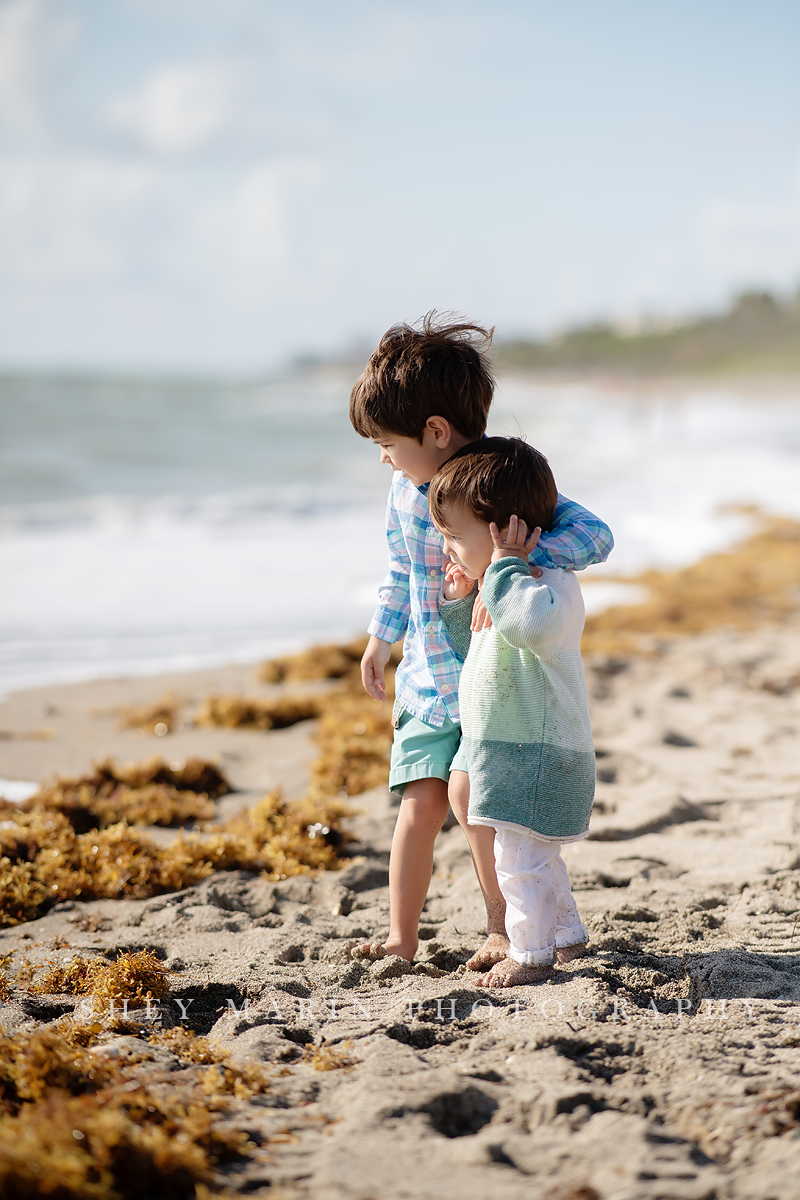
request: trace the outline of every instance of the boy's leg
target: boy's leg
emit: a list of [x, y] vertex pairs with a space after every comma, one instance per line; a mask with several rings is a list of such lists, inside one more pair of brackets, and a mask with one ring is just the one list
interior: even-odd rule
[[469, 779], [467, 772], [456, 769], [451, 772], [449, 784], [449, 803], [467, 838], [474, 866], [485, 904], [487, 920], [487, 937], [482, 947], [466, 962], [470, 970], [486, 970], [508, 956], [509, 945], [505, 923], [506, 903], [497, 881], [494, 846], [495, 832], [492, 827], [468, 825]]
[[437, 778], [424, 778], [409, 782], [405, 786], [392, 843], [389, 872], [390, 886], [390, 932], [385, 942], [366, 943], [353, 950], [352, 957], [362, 959], [377, 959], [393, 953], [412, 961], [418, 946], [418, 925], [432, 875], [434, 842], [445, 821], [448, 810], [447, 782]]
[[571, 889], [568, 871], [560, 852], [552, 863], [557, 892], [556, 955], [558, 963], [563, 964], [585, 954], [588, 937], [586, 929], [581, 921]]
[[558, 845], [542, 841], [533, 834], [524, 834], [499, 826], [495, 831], [495, 852], [498, 883], [506, 900], [506, 925], [510, 942], [509, 956], [476, 981], [480, 987], [508, 987], [538, 982], [550, 975], [556, 951], [555, 939], [558, 908], [558, 890], [552, 864], [559, 851]]

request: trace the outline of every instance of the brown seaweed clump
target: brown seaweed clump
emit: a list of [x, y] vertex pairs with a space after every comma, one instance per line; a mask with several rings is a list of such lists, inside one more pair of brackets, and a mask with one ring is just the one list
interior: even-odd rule
[[[263, 665], [260, 674], [267, 682], [319, 678], [339, 679], [341, 684], [332, 691], [308, 697], [285, 696], [274, 700], [247, 700], [234, 696], [208, 697], [196, 719], [197, 724], [246, 727], [257, 729], [279, 728], [312, 716], [320, 718], [320, 726], [315, 736], [320, 748], [320, 755], [312, 767], [312, 780], [323, 795], [346, 793], [353, 796], [387, 781], [391, 743], [391, 704], [377, 705], [362, 689], [359, 665], [366, 643], [365, 639], [345, 646], [318, 646], [298, 655], [274, 660]], [[402, 654], [401, 647], [394, 647], [386, 674], [387, 698], [392, 699], [394, 670]]]
[[40, 808], [29, 812], [12, 810], [13, 819], [0, 822], [0, 927], [38, 918], [58, 901], [142, 898], [191, 886], [218, 870], [246, 869], [278, 879], [319, 869], [334, 869], [340, 864], [335, 847], [344, 840], [337, 827], [345, 810], [339, 801], [313, 795], [298, 803], [287, 803], [278, 792], [271, 793], [246, 813], [236, 816], [215, 834], [179, 836], [170, 846], [160, 846], [144, 833], [123, 823], [79, 834], [63, 813]]
[[141, 1005], [148, 1000], [166, 999], [170, 993], [166, 969], [152, 951], [142, 950], [135, 952], [122, 952], [113, 963], [102, 957], [84, 958], [77, 955], [63, 964], [51, 964], [46, 974], [32, 985], [31, 990], [39, 994], [66, 993], [92, 996], [96, 1011], [107, 1011], [111, 1000], [131, 1000]]
[[195, 717], [195, 724], [206, 727], [247, 728], [265, 731], [289, 727], [301, 721], [317, 717], [321, 710], [323, 698], [315, 696], [288, 696], [275, 699], [247, 699], [232, 695], [207, 697]]
[[148, 1037], [148, 1043], [168, 1049], [183, 1061], [203, 1065], [212, 1065], [225, 1060], [227, 1056], [225, 1051], [210, 1042], [207, 1037], [199, 1035], [193, 1030], [181, 1025], [169, 1029], [156, 1031]]
[[174, 1053], [179, 1070], [165, 1090], [163, 1070], [148, 1062], [148, 1042], [141, 1042], [141, 1052], [130, 1062], [104, 1057], [94, 1026], [83, 1026], [69, 1020], [42, 1030], [17, 1032], [14, 1037], [0, 1036], [0, 1193], [9, 1200], [31, 1200], [47, 1195], [59, 1200], [140, 1200], [142, 1196], [181, 1197], [210, 1193], [204, 1189], [214, 1183], [217, 1164], [238, 1160], [255, 1148], [247, 1136], [219, 1118], [229, 1116], [232, 1099], [246, 1098], [268, 1089], [268, 1079], [257, 1066], [236, 1067], [221, 1050], [181, 1029], [153, 1036], [149, 1041]]
[[12, 992], [6, 976], [6, 964], [12, 956], [12, 954], [0, 956], [0, 1003], [5, 1003], [11, 996]]
[[[354, 795], [387, 782], [392, 738], [391, 703], [378, 704], [362, 690], [359, 683], [359, 689], [335, 694], [324, 707], [316, 739], [320, 747], [320, 754], [311, 767], [312, 780], [326, 793], [344, 792]], [[393, 674], [387, 673], [387, 693], [393, 692]]]
[[660, 639], [727, 626], [747, 630], [764, 621], [784, 621], [800, 607], [800, 521], [783, 518], [764, 518], [758, 532], [730, 550], [711, 555], [686, 568], [672, 572], [651, 570], [629, 581], [647, 587], [650, 596], [641, 604], [617, 606], [587, 618], [582, 643], [583, 653], [637, 653], [652, 651]]
[[358, 666], [367, 644], [367, 638], [362, 638], [346, 645], [318, 645], [294, 655], [280, 657], [264, 663], [259, 672], [259, 677], [263, 682], [271, 684], [314, 679], [342, 679], [358, 672]]
[[353, 1042], [349, 1040], [338, 1045], [324, 1043], [317, 1045], [310, 1043], [306, 1045], [304, 1057], [310, 1064], [315, 1071], [348, 1070], [354, 1066], [356, 1061], [351, 1052]]
[[[360, 684], [360, 663], [368, 642], [368, 637], [362, 637], [344, 645], [328, 644], [314, 646], [297, 654], [278, 658], [265, 662], [260, 669], [259, 677], [263, 682], [271, 684], [314, 679], [346, 679], [351, 683]], [[402, 657], [402, 647], [398, 645], [392, 648], [390, 665], [396, 667]]]
[[101, 829], [121, 821], [137, 825], [170, 825], [213, 818], [215, 811], [212, 801], [231, 790], [229, 783], [215, 764], [199, 759], [192, 759], [180, 768], [172, 768], [156, 756], [141, 764], [119, 767], [109, 760], [95, 765], [92, 774], [76, 779], [62, 779], [42, 788], [21, 807], [23, 811], [31, 812], [40, 809], [63, 813], [80, 833], [93, 828]]
[[139, 729], [157, 736], [164, 736], [171, 732], [180, 732], [184, 727], [184, 723], [179, 716], [182, 704], [172, 693], [168, 693], [153, 704], [145, 705], [122, 706], [112, 710], [118, 717], [118, 728], [122, 730]]

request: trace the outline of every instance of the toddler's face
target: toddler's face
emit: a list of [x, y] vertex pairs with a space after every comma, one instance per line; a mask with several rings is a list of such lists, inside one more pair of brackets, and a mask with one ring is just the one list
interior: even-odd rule
[[443, 508], [447, 528], [436, 525], [444, 539], [444, 549], [453, 561], [462, 567], [470, 579], [477, 579], [482, 577], [491, 561], [494, 546], [488, 524], [479, 519], [469, 510], [460, 504], [451, 504]]

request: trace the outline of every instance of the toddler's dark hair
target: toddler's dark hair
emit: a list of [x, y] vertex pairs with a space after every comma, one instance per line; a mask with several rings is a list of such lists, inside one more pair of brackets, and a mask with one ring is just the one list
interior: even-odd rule
[[501, 530], [507, 526], [511, 515], [515, 514], [526, 523], [530, 532], [537, 526], [547, 531], [553, 523], [558, 493], [547, 459], [539, 452], [521, 439], [494, 437], [479, 440], [463, 447], [439, 469], [431, 481], [428, 496], [429, 509], [436, 524], [442, 528], [447, 529], [444, 507], [458, 503], [486, 523], [494, 521]]
[[494, 333], [470, 322], [449, 320], [433, 311], [422, 318], [417, 327], [404, 323], [392, 327], [384, 334], [351, 392], [350, 419], [356, 431], [364, 438], [379, 438], [388, 433], [414, 438], [421, 443], [427, 419], [435, 415], [444, 418], [464, 437], [479, 438], [485, 430], [495, 384], [486, 355]]

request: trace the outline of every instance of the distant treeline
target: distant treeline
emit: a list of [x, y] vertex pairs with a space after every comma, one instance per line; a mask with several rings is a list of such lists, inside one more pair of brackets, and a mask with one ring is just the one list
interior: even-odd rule
[[782, 301], [768, 292], [752, 291], [740, 295], [720, 314], [694, 318], [679, 322], [646, 325], [630, 332], [612, 323], [600, 322], [578, 327], [548, 341], [518, 340], [495, 343], [498, 361], [506, 368], [542, 371], [605, 371], [630, 374], [683, 374], [701, 372], [800, 372], [800, 293], [791, 301]]

